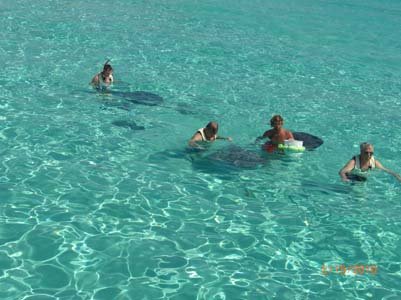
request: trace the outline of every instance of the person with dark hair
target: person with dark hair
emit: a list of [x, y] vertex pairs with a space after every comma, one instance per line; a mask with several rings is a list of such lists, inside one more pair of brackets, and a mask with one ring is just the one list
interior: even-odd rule
[[256, 139], [256, 142], [263, 139], [268, 138], [269, 138], [269, 142], [268, 140], [263, 146], [263, 149], [267, 151], [268, 152], [274, 152], [279, 149], [278, 148], [279, 143], [280, 144], [284, 144], [285, 139], [286, 140], [294, 140], [293, 134], [290, 131], [283, 128], [284, 121], [282, 117], [279, 115], [275, 115], [270, 119], [270, 124], [273, 128], [264, 132], [264, 134]]
[[197, 142], [213, 142], [218, 139], [229, 140], [227, 141], [232, 141], [231, 137], [221, 137], [217, 135], [218, 129], [218, 123], [213, 121], [210, 121], [206, 126], [206, 127], [198, 129], [194, 135], [192, 137], [189, 142], [188, 141], [189, 146], [194, 147], [199, 146]]
[[108, 87], [112, 84], [114, 80], [113, 75], [113, 69], [109, 62], [111, 60], [107, 60], [104, 65], [102, 71], [94, 76], [91, 82], [91, 83], [94, 88], [102, 90], [107, 88]]
[[341, 179], [346, 182], [351, 181], [366, 181], [369, 174], [372, 170], [376, 169], [380, 169], [393, 176], [401, 182], [401, 176], [398, 174], [384, 167], [374, 156], [374, 149], [372, 144], [365, 142], [360, 145], [360, 154], [353, 157], [339, 172]]

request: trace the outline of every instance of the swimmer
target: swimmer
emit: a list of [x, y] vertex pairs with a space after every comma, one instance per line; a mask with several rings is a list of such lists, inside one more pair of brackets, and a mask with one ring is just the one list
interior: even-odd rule
[[382, 170], [398, 179], [401, 182], [401, 176], [394, 172], [384, 167], [378, 160], [373, 157], [374, 151], [373, 145], [365, 142], [360, 145], [360, 154], [353, 157], [339, 172], [340, 177], [343, 181], [348, 182], [352, 180], [357, 181], [365, 181], [372, 170], [376, 168]]
[[294, 140], [293, 134], [290, 131], [283, 128], [284, 121], [282, 117], [280, 115], [276, 115], [271, 118], [270, 123], [271, 127], [273, 127], [272, 129], [268, 130], [261, 136], [257, 138], [255, 142], [257, 142], [263, 139], [268, 138], [271, 140], [266, 142], [263, 146], [264, 150], [268, 151], [269, 152], [273, 152], [277, 150], [279, 144], [284, 144], [285, 139], [286, 140]]
[[99, 73], [94, 76], [91, 82], [92, 86], [97, 89], [105, 89], [110, 86], [113, 82], [114, 81], [113, 74], [113, 69], [109, 62], [111, 60], [107, 60], [104, 65], [103, 67], [103, 71]]
[[218, 129], [218, 123], [212, 121], [207, 124], [206, 127], [198, 129], [194, 135], [192, 137], [188, 143], [190, 147], [196, 147], [201, 148], [198, 143], [199, 142], [213, 142], [218, 139], [226, 140], [228, 141], [232, 141], [232, 137], [221, 137], [217, 135]]

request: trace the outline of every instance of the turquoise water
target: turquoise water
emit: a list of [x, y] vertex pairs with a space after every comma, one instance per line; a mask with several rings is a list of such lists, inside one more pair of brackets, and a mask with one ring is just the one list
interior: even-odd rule
[[[401, 126], [399, 109], [401, 102], [401, 3], [397, 1], [294, 1], [93, 1], [5, 1], [0, 2], [0, 58], [2, 66], [0, 76], [0, 299], [9, 299], [388, 299], [401, 299], [401, 246], [400, 235], [401, 183], [379, 171], [364, 184], [345, 185], [339, 180], [338, 171], [358, 150], [359, 142], [368, 141], [374, 143], [376, 157], [386, 166], [400, 173]], [[186, 142], [196, 130], [211, 120], [219, 121], [221, 135], [233, 137], [233, 144], [261, 154], [252, 142], [267, 129], [270, 117], [276, 113], [284, 115], [287, 128], [320, 136], [326, 141], [319, 149], [304, 154], [268, 158], [265, 165], [245, 169], [189, 154], [185, 150]], [[109, 57], [114, 68], [115, 91], [147, 91], [163, 97], [164, 103], [158, 106], [138, 105], [112, 95], [101, 95], [91, 90], [88, 83]], [[376, 266], [376, 271], [355, 275], [351, 269], [344, 274], [335, 267]], [[229, 143], [220, 140], [209, 149], [210, 154], [222, 152]], [[332, 268], [328, 275], [322, 267]]]

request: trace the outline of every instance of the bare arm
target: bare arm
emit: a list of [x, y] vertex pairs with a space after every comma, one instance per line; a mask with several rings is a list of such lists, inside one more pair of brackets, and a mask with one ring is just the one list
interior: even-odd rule
[[255, 143], [261, 140], [269, 137], [270, 130], [269, 130], [265, 132], [264, 133], [263, 135], [256, 138]]
[[96, 74], [92, 79], [91, 84], [95, 86], [98, 85], [99, 85], [99, 74]]
[[347, 163], [339, 172], [339, 174], [342, 180], [347, 182], [350, 181], [345, 174], [351, 171], [355, 166], [355, 161], [356, 160], [352, 159], [351, 160], [347, 162]]
[[202, 141], [202, 137], [200, 133], [198, 132], [196, 132], [189, 141], [188, 144], [191, 147], [198, 147], [200, 146], [196, 143]]
[[393, 176], [401, 182], [401, 176], [398, 174], [389, 169], [385, 168], [378, 160], [375, 160], [375, 164], [376, 168], [380, 169]]
[[287, 131], [287, 139], [292, 140], [294, 140], [294, 137], [291, 131]]

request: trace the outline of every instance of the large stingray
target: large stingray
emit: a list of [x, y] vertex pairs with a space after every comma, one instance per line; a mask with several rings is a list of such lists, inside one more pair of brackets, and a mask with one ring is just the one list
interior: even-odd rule
[[142, 126], [138, 126], [134, 121], [122, 120], [115, 120], [117, 121], [113, 121], [112, 124], [119, 127], [122, 127], [137, 131], [138, 130], [143, 130], [146, 128]]
[[338, 193], [347, 194], [353, 190], [350, 186], [342, 184], [338, 184], [328, 183], [316, 181], [307, 180], [303, 180], [301, 183], [301, 187], [310, 191], [312, 190], [315, 191], [329, 195], [333, 192]]
[[315, 136], [307, 133], [301, 132], [292, 132], [295, 140], [303, 141], [303, 146], [304, 146], [306, 150], [312, 150], [322, 145], [323, 144], [323, 140], [318, 137]]
[[262, 165], [266, 163], [266, 160], [260, 153], [251, 151], [235, 145], [230, 145], [206, 155], [201, 159], [207, 163], [215, 163], [222, 164], [228, 166], [242, 169], [246, 169], [255, 168]]
[[143, 91], [126, 92], [118, 91], [110, 91], [112, 95], [116, 96], [133, 103], [138, 104], [150, 106], [154, 106], [161, 105], [164, 101], [162, 97], [152, 93]]
[[[200, 160], [194, 159], [197, 163], [201, 162], [202, 164], [206, 163], [215, 163], [242, 169], [256, 168], [266, 163], [267, 159], [261, 152], [257, 152], [248, 150], [235, 145], [231, 145], [213, 152], [204, 156]], [[294, 137], [296, 140], [300, 140], [304, 142], [303, 144], [306, 150], [312, 150], [318, 147], [323, 144], [323, 140], [313, 135], [307, 133], [301, 132], [293, 132]]]

